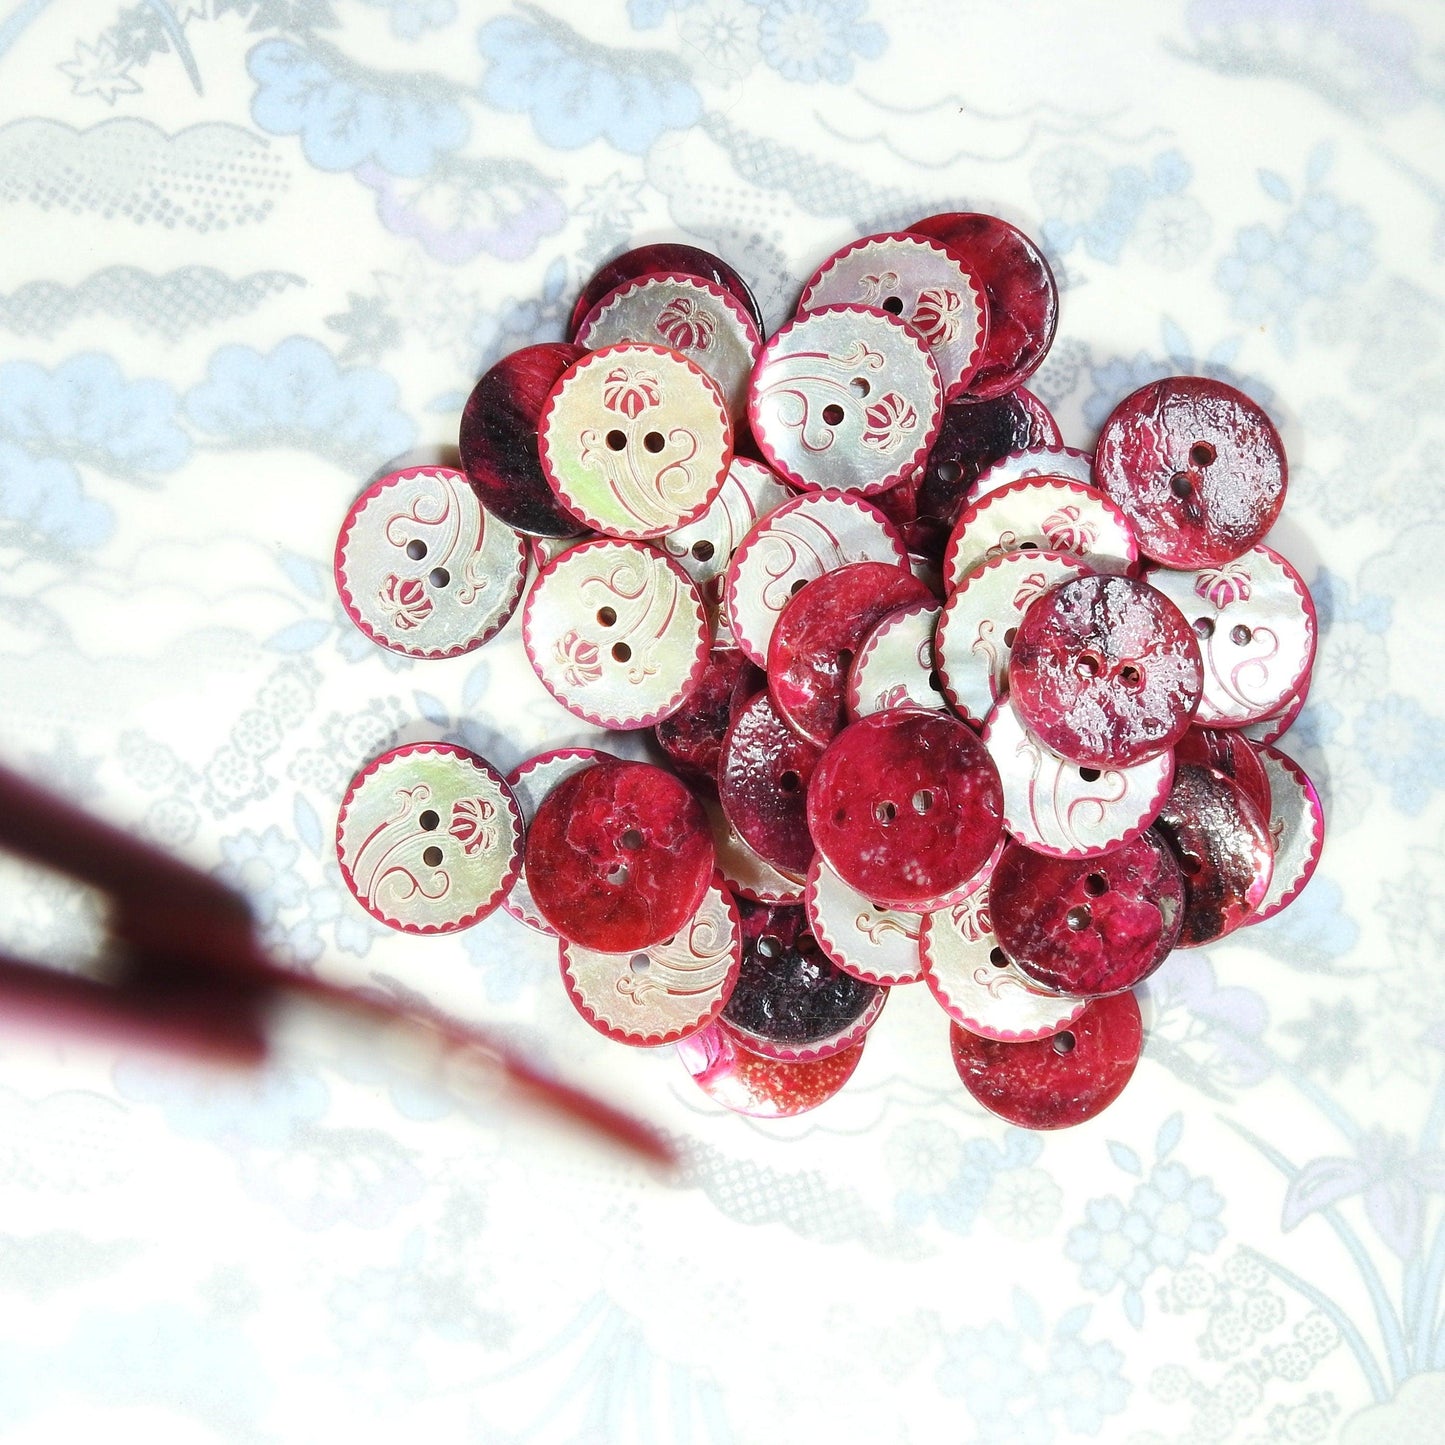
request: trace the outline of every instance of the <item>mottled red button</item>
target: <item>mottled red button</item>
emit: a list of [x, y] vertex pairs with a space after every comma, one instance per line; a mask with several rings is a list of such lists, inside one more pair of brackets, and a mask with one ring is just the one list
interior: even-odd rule
[[1175, 764], [1192, 763], [1214, 768], [1236, 782], [1243, 790], [1263, 818], [1271, 817], [1271, 786], [1264, 764], [1252, 743], [1238, 730], [1192, 726], [1174, 747]]
[[715, 869], [715, 851], [704, 811], [682, 783], [670, 774], [647, 764], [606, 760], [562, 780], [541, 803], [528, 834], [526, 852], [527, 874], [537, 908], [558, 934], [584, 947], [610, 953], [649, 948], [674, 936], [698, 909]]
[[679, 774], [690, 782], [716, 787], [723, 740], [731, 723], [744, 704], [767, 684], [764, 675], [738, 649], [713, 649], [700, 679], [677, 710], [654, 726], [654, 736]]
[[900, 710], [871, 714], [845, 728], [822, 755], [808, 789], [807, 818], [817, 850], [844, 881], [876, 903], [895, 908], [921, 910], [968, 883], [987, 860], [1001, 835], [1002, 791], [996, 768], [979, 739], [962, 723], [941, 713]]
[[1082, 767], [1129, 767], [1166, 751], [1186, 732], [1200, 702], [1203, 668], [1194, 632], [1175, 606], [1147, 584], [1118, 576], [1086, 576], [1065, 582], [1033, 603], [1019, 624], [1009, 659], [1009, 696], [1025, 725], [1056, 753]]
[[1174, 784], [1153, 829], [1166, 842], [1181, 870], [1186, 897], [1180, 946], [1194, 947], [1213, 942], [1239, 928], [1260, 907], [1268, 892], [1273, 869], [1273, 850], [1266, 821], [1236, 782], [1213, 768], [1187, 763], [1176, 767]]
[[907, 231], [940, 240], [959, 256], [982, 284], [987, 302], [989, 329], [983, 357], [969, 385], [969, 394], [985, 400], [1013, 391], [1035, 371], [1050, 348], [1057, 324], [1058, 298], [1055, 280], [1042, 252], [1023, 232], [997, 217], [974, 213], [944, 213], [910, 224]]
[[804, 876], [779, 870], [756, 853], [731, 824], [718, 801], [704, 796], [702, 801], [717, 852], [718, 870], [724, 882], [737, 898], [764, 903], [801, 903], [805, 885]]
[[678, 243], [659, 243], [632, 249], [615, 258], [599, 269], [583, 287], [571, 314], [569, 334], [574, 335], [589, 311], [606, 295], [626, 282], [646, 276], [679, 273], [696, 276], [721, 287], [747, 312], [758, 327], [762, 327], [761, 313], [749, 287], [736, 270], [720, 258], [702, 249]]
[[1170, 567], [1197, 568], [1226, 564], [1259, 543], [1274, 523], [1284, 502], [1287, 468], [1281, 439], [1266, 413], [1249, 398], [1221, 382], [1201, 377], [1173, 377], [1142, 387], [1120, 402], [1102, 427], [1095, 454], [1095, 483], [1121, 506], [1135, 526], [1143, 554]]
[[559, 378], [585, 354], [584, 348], [564, 343], [544, 343], [520, 349], [501, 359], [477, 382], [462, 412], [458, 442], [462, 468], [491, 514], [521, 532], [547, 537], [570, 537], [584, 532], [587, 525], [564, 508], [547, 480], [538, 455], [538, 421]]
[[988, 1111], [1018, 1127], [1045, 1130], [1074, 1126], [1094, 1117], [1117, 1098], [1131, 1078], [1143, 1049], [1143, 1028], [1138, 1004], [1132, 992], [1094, 1000], [1065, 1029], [1049, 1038], [1023, 1042], [1004, 1042], [982, 1038], [955, 1023], [951, 1030], [953, 1061], [966, 1090]]
[[767, 686], [777, 712], [794, 730], [823, 747], [846, 723], [845, 699], [849, 667], [875, 624], [890, 612], [907, 604], [932, 602], [928, 589], [904, 568], [876, 562], [861, 562], [842, 567], [811, 581], [793, 596], [780, 615], [769, 644]]
[[678, 1043], [677, 1054], [690, 1075], [709, 1099], [740, 1115], [769, 1119], [792, 1117], [817, 1107], [838, 1093], [854, 1073], [860, 1061], [866, 1038], [826, 1058], [801, 1062], [789, 1062], [768, 1058], [744, 1048], [735, 1036], [716, 1024]]
[[807, 793], [823, 749], [792, 731], [777, 714], [766, 691], [755, 697], [739, 711], [724, 741], [719, 770], [719, 794], [725, 814], [747, 844], [768, 863], [793, 874], [805, 875], [815, 850], [807, 819]]
[[1181, 939], [1186, 887], [1169, 849], [1147, 832], [1107, 854], [1086, 861], [1045, 856], [1016, 843], [1006, 847], [989, 883], [992, 926], [1005, 953], [1027, 977], [1042, 987], [1077, 996], [1097, 996], [1131, 988], [1149, 976]]

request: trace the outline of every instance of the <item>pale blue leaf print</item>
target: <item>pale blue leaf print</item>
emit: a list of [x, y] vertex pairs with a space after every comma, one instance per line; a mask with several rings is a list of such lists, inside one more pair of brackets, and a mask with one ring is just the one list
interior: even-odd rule
[[1144, 1307], [1142, 1297], [1138, 1290], [1132, 1288], [1125, 1291], [1122, 1297], [1123, 1308], [1130, 1323], [1137, 1329], [1142, 1328], [1144, 1317]]
[[1311, 152], [1306, 164], [1305, 177], [1307, 184], [1313, 187], [1318, 185], [1328, 173], [1332, 166], [1334, 158], [1334, 147], [1332, 141], [1324, 140], [1317, 144]]
[[413, 695], [418, 710], [427, 721], [442, 729], [449, 727], [451, 719], [448, 710], [440, 700], [430, 694], [416, 690]]
[[1177, 1145], [1182, 1135], [1182, 1115], [1176, 1112], [1162, 1123], [1156, 1137], [1156, 1157], [1161, 1160], [1165, 1159]]
[[293, 805], [293, 819], [297, 835], [313, 855], [320, 855], [322, 840], [322, 827], [318, 816], [313, 806], [305, 796], [298, 792], [295, 797]]
[[1166, 316], [1162, 318], [1161, 331], [1166, 355], [1173, 363], [1186, 363], [1192, 355], [1192, 346], [1187, 336], [1182, 329], [1173, 319]]
[[1276, 172], [1263, 168], [1258, 171], [1259, 183], [1264, 191], [1272, 198], [1288, 205], [1293, 199], [1293, 192], [1286, 180]]
[[1055, 1327], [1055, 1335], [1060, 1337], [1078, 1335], [1087, 1324], [1092, 1312], [1092, 1304], [1082, 1304], [1072, 1308], [1061, 1316]]
[[446, 415], [460, 410], [466, 405], [467, 393], [457, 390], [451, 390], [439, 394], [426, 403], [423, 409], [429, 413]]
[[1142, 1175], [1142, 1164], [1138, 1154], [1130, 1147], [1118, 1141], [1108, 1141], [1108, 1147], [1111, 1157], [1116, 1165], [1123, 1170], [1137, 1177]]
[[1045, 1325], [1041, 1310], [1032, 1297], [1022, 1289], [1016, 1287], [1013, 1294], [1014, 1312], [1020, 1329], [1031, 1338], [1043, 1340], [1045, 1332]]
[[1283, 1206], [1281, 1224], [1285, 1231], [1293, 1229], [1309, 1214], [1329, 1207], [1344, 1198], [1365, 1188], [1370, 1181], [1360, 1160], [1337, 1157], [1327, 1157], [1312, 1161], [1297, 1172], [1290, 1182]]
[[325, 569], [312, 559], [288, 551], [282, 553], [280, 559], [281, 568], [290, 581], [305, 595], [319, 599], [326, 595], [323, 579], [326, 575]]
[[308, 651], [317, 646], [330, 630], [330, 623], [319, 619], [301, 619], [284, 627], [267, 639], [264, 645], [268, 650], [284, 653], [298, 653]]
[[470, 710], [480, 705], [488, 692], [491, 678], [491, 670], [487, 662], [479, 662], [470, 672], [464, 685], [462, 703], [464, 709]]

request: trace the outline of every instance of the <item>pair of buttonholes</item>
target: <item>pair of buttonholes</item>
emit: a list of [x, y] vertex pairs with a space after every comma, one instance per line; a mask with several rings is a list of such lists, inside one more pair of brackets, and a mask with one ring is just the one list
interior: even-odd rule
[[[1092, 919], [1092, 910], [1088, 902], [1070, 908], [1065, 916], [1065, 923], [1070, 930], [1078, 932], [1090, 926]], [[1100, 897], [1108, 891], [1108, 880], [1102, 873], [1094, 872], [1085, 876], [1083, 886], [1085, 894], [1092, 898]]]
[[[876, 802], [873, 809], [876, 822], [885, 827], [891, 825], [898, 816], [899, 806], [890, 800]], [[919, 816], [925, 816], [934, 806], [935, 796], [931, 789], [923, 788], [915, 792], [910, 801], [911, 808]]]
[[[1216, 459], [1216, 450], [1209, 442], [1200, 441], [1193, 444], [1189, 450], [1189, 460], [1197, 468], [1201, 469], [1210, 466]], [[1191, 494], [1195, 486], [1194, 478], [1187, 472], [1181, 471], [1174, 474], [1170, 480], [1170, 488], [1174, 496], [1182, 500]]]
[[[425, 809], [419, 815], [418, 824], [424, 831], [432, 832], [440, 826], [440, 816], [435, 810]], [[435, 845], [430, 845], [423, 851], [422, 860], [425, 866], [433, 868], [441, 866], [444, 856], [441, 848]]]
[[[609, 606], [604, 606], [597, 611], [596, 616], [597, 623], [604, 628], [609, 628], [615, 625], [617, 620], [617, 615], [615, 610]], [[630, 646], [624, 642], [618, 642], [611, 647], [611, 655], [616, 662], [623, 663], [628, 662], [632, 656]]]
[[[822, 409], [822, 419], [829, 427], [836, 427], [844, 421], [846, 413], [844, 408], [836, 403], [830, 403]], [[860, 376], [855, 376], [848, 383], [848, 388], [852, 395], [860, 399], [866, 398], [871, 392], [870, 382]]]
[[[773, 934], [764, 934], [758, 939], [755, 950], [759, 957], [769, 961], [779, 960], [785, 951], [781, 938]], [[804, 931], [799, 934], [792, 947], [796, 953], [805, 955], [816, 951], [817, 945], [811, 933]]]
[[[421, 561], [426, 558], [428, 549], [426, 543], [420, 539], [414, 539], [406, 544], [405, 553], [411, 561]], [[435, 588], [444, 588], [449, 585], [451, 579], [449, 571], [443, 567], [435, 567], [429, 573], [427, 579]]]
[[[665, 439], [660, 432], [648, 431], [642, 438], [642, 446], [648, 453], [656, 454], [662, 451], [665, 445]], [[605, 442], [610, 451], [620, 452], [626, 449], [628, 441], [627, 434], [617, 428], [606, 433]]]
[[[1077, 672], [1086, 679], [1096, 679], [1104, 672], [1105, 666], [1103, 659], [1097, 654], [1087, 650], [1080, 653], [1075, 664]], [[1143, 684], [1143, 675], [1138, 667], [1131, 663], [1126, 663], [1115, 670], [1113, 675], [1121, 685], [1131, 690], [1137, 690]], [[1007, 633], [1005, 639], [1006, 645], [1010, 645]]]
[[[644, 836], [638, 829], [632, 828], [624, 831], [618, 840], [619, 846], [629, 852], [636, 852], [644, 846]], [[622, 886], [627, 883], [629, 876], [629, 869], [625, 861], [618, 861], [605, 876], [607, 882], [615, 886]]]
[[[1253, 638], [1253, 631], [1246, 624], [1237, 624], [1230, 630], [1229, 637], [1232, 643], [1241, 647], [1249, 644]], [[1213, 637], [1215, 630], [1215, 621], [1207, 617], [1199, 617], [1194, 620], [1193, 627], [1196, 634], [1201, 640], [1207, 640]]]

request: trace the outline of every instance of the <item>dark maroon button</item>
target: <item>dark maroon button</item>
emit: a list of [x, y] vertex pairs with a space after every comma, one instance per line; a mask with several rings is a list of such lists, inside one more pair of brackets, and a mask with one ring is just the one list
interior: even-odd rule
[[1216, 769], [1239, 784], [1263, 819], [1271, 817], [1271, 786], [1265, 767], [1253, 745], [1239, 730], [1201, 727], [1196, 725], [1191, 727], [1174, 747], [1175, 764], [1192, 763]]
[[586, 532], [587, 526], [564, 507], [548, 482], [538, 454], [538, 419], [558, 379], [586, 352], [580, 347], [563, 343], [545, 343], [522, 348], [501, 359], [477, 382], [463, 410], [458, 437], [461, 465], [478, 496], [489, 511], [515, 529], [537, 536], [570, 537]]
[[765, 676], [737, 649], [713, 649], [699, 681], [678, 710], [655, 725], [654, 736], [680, 775], [689, 781], [716, 786], [722, 744], [729, 725], [745, 701], [766, 685]]
[[1199, 645], [1188, 622], [1171, 602], [1145, 583], [1115, 576], [1089, 575], [1063, 583], [1033, 603], [1018, 626], [1009, 661], [1009, 692], [1025, 725], [1055, 752], [1082, 767], [1132, 766], [1166, 751], [1186, 731], [1200, 701], [1203, 677]]
[[970, 383], [969, 394], [982, 399], [996, 398], [1015, 389], [1035, 371], [1050, 348], [1057, 324], [1058, 294], [1052, 271], [1040, 250], [1026, 235], [1000, 218], [976, 213], [944, 213], [910, 224], [908, 231], [941, 240], [963, 260], [982, 285], [988, 305], [989, 327], [983, 358]]
[[791, 874], [805, 874], [815, 851], [807, 819], [807, 789], [823, 749], [798, 735], [778, 716], [766, 691], [755, 697], [738, 713], [724, 740], [719, 770], [719, 795], [726, 816], [743, 839], [765, 861]]
[[647, 949], [674, 936], [697, 911], [712, 879], [716, 856], [705, 813], [686, 787], [669, 773], [648, 764], [608, 760], [563, 779], [541, 803], [528, 831], [525, 862], [534, 902], [546, 921], [563, 937], [584, 947], [610, 953]]
[[767, 685], [776, 710], [795, 731], [822, 747], [845, 725], [847, 680], [852, 660], [877, 622], [896, 608], [933, 600], [928, 588], [903, 568], [875, 562], [860, 562], [837, 569], [809, 582], [788, 602], [781, 614], [769, 645]]
[[1069, 1127], [1093, 1118], [1117, 1098], [1133, 1074], [1143, 1047], [1142, 1021], [1136, 997], [1128, 992], [1095, 1000], [1062, 1031], [1048, 1038], [1022, 1042], [1005, 1042], [979, 1037], [955, 1022], [951, 1029], [952, 1054], [961, 1081], [975, 1100], [992, 1113], [1020, 1127], [1042, 1130]]
[[1220, 382], [1200, 377], [1174, 377], [1147, 385], [1124, 399], [1105, 422], [1095, 450], [1095, 484], [1114, 498], [1135, 525], [1142, 553], [1166, 566], [1193, 569], [1226, 564], [1260, 542], [1276, 520], [1284, 500], [1288, 469], [1281, 439], [1267, 415], [1250, 398]]
[[748, 285], [734, 269], [721, 259], [702, 249], [678, 243], [661, 243], [636, 248], [617, 257], [600, 268], [584, 286], [573, 309], [568, 334], [574, 336], [585, 317], [602, 298], [624, 283], [641, 277], [669, 273], [681, 273], [699, 277], [719, 286], [741, 304], [761, 330], [763, 326], [761, 313]]
[[1214, 768], [1184, 763], [1176, 768], [1174, 785], [1153, 828], [1173, 853], [1183, 876], [1186, 904], [1179, 946], [1194, 947], [1216, 941], [1248, 921], [1267, 896], [1273, 871], [1273, 850], [1266, 815], [1261, 816], [1240, 785]]
[[1006, 846], [990, 881], [991, 922], [1001, 947], [1022, 973], [1040, 987], [1077, 996], [1110, 995], [1133, 987], [1154, 971], [1179, 941], [1185, 904], [1185, 886], [1169, 849], [1147, 832], [1101, 856], [1084, 860], [1044, 856], [1014, 842]]
[[846, 727], [822, 754], [808, 791], [807, 819], [818, 851], [844, 881], [880, 906], [918, 911], [963, 887], [979, 871], [1002, 836], [1002, 788], [995, 765], [977, 736], [960, 721], [941, 713], [902, 709], [873, 713]]
[[853, 977], [835, 966], [818, 947], [803, 907], [785, 905], [771, 906], [739, 901], [743, 935], [743, 961], [737, 983], [721, 1015], [721, 1024], [748, 1048], [769, 1057], [794, 1060], [825, 1058], [857, 1043], [876, 1018], [889, 990]]

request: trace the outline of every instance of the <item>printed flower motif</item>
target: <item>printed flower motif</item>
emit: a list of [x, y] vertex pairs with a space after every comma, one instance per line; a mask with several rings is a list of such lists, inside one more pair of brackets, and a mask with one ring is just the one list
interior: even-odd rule
[[1252, 578], [1247, 569], [1240, 563], [1234, 562], [1217, 569], [1204, 569], [1199, 573], [1194, 586], [1195, 593], [1221, 610], [1234, 603], [1249, 601], [1252, 589]]
[[400, 630], [412, 630], [420, 626], [434, 610], [434, 604], [420, 579], [400, 577], [392, 573], [386, 580], [379, 594], [379, 601], [392, 623]]
[[558, 641], [555, 648], [555, 657], [566, 683], [572, 687], [581, 687], [597, 681], [602, 675], [599, 650], [595, 644], [579, 635], [575, 629], [569, 629]]
[[1224, 1238], [1225, 1230], [1218, 1218], [1224, 1202], [1207, 1178], [1192, 1176], [1178, 1161], [1168, 1160], [1156, 1164], [1148, 1179], [1134, 1191], [1132, 1206], [1150, 1229], [1144, 1246], [1153, 1264], [1176, 1269], [1182, 1267], [1191, 1252], [1211, 1253]]
[[1033, 572], [1023, 578], [1013, 598], [1013, 607], [1021, 613], [1034, 601], [1048, 589], [1049, 584], [1046, 575], [1042, 572]]
[[758, 17], [747, 7], [741, 7], [729, 0], [704, 0], [704, 3], [691, 5], [678, 17], [678, 34], [685, 45], [698, 53], [702, 63], [694, 66], [694, 77], [699, 83], [722, 84], [741, 79], [755, 67], [759, 58], [757, 42]]
[[916, 409], [896, 392], [888, 392], [876, 403], [867, 407], [865, 415], [866, 425], [861, 439], [864, 445], [881, 452], [892, 452], [901, 444], [907, 434], [916, 428], [918, 420]]
[[1071, 552], [1082, 555], [1096, 542], [1098, 534], [1097, 529], [1093, 524], [1081, 520], [1081, 508], [1071, 504], [1060, 508], [1044, 519], [1043, 530], [1052, 550]]
[[495, 846], [499, 831], [494, 822], [498, 811], [489, 800], [478, 798], [464, 798], [453, 803], [449, 833], [460, 842], [466, 855], [471, 856]]
[[1043, 1382], [1043, 1398], [1062, 1412], [1064, 1422], [1073, 1433], [1100, 1435], [1106, 1417], [1122, 1412], [1127, 1402], [1131, 1386], [1122, 1376], [1123, 1352], [1107, 1341], [1084, 1342], [1075, 1334], [1058, 1337], [1050, 1353], [1048, 1370]]
[[1070, 1230], [1064, 1253], [1068, 1258], [1081, 1265], [1080, 1280], [1085, 1287], [1103, 1294], [1110, 1292], [1118, 1283], [1137, 1291], [1154, 1268], [1143, 1247], [1148, 1237], [1148, 1226], [1136, 1212], [1127, 1210], [1120, 1199], [1113, 1196], [1089, 1201], [1085, 1211], [1085, 1223]]
[[612, 369], [603, 380], [603, 404], [610, 410], [634, 419], [644, 411], [660, 404], [660, 380], [656, 374], [645, 369], [622, 365]]
[[984, 1205], [984, 1215], [994, 1227], [1007, 1236], [1023, 1240], [1040, 1238], [1055, 1226], [1061, 1214], [1062, 1189], [1049, 1174], [1037, 1167], [1003, 1171], [997, 1175]]
[[716, 323], [713, 314], [689, 296], [678, 296], [669, 302], [658, 315], [656, 323], [657, 331], [669, 345], [678, 350], [707, 351], [715, 335]]
[[987, 933], [991, 931], [991, 920], [987, 898], [976, 896], [955, 906], [952, 915], [953, 923], [968, 942], [976, 943]]
[[962, 331], [965, 306], [963, 295], [949, 287], [930, 287], [921, 292], [912, 319], [913, 324], [931, 347], [939, 347], [953, 342]]
[[881, 55], [887, 43], [887, 35], [879, 24], [861, 20], [867, 12], [867, 0], [764, 0], [758, 43], [766, 63], [786, 79], [794, 82], [845, 84], [853, 78], [855, 55], [871, 59]]
[[282, 910], [291, 908], [302, 902], [306, 889], [297, 868], [300, 848], [274, 824], [261, 834], [248, 830], [222, 841], [223, 864], [216, 872], [220, 880], [244, 893], [259, 924], [267, 928], [276, 923]]
[[1445, 721], [1427, 712], [1417, 701], [1394, 693], [1373, 699], [1356, 720], [1354, 733], [1355, 749], [1377, 781], [1388, 786], [1392, 805], [1407, 816], [1418, 816], [1430, 800], [1432, 790], [1445, 786]]

